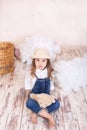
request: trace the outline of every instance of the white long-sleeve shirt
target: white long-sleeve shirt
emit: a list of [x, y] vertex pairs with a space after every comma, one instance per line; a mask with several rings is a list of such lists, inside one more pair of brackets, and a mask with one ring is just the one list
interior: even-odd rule
[[[31, 90], [33, 88], [37, 78], [35, 77], [36, 76], [32, 77], [29, 72], [26, 72], [25, 81], [25, 90]], [[43, 70], [36, 69], [36, 73], [34, 74], [36, 74], [38, 78], [47, 78], [47, 68]], [[50, 85], [50, 90], [54, 90], [54, 84], [52, 79], [50, 82], [51, 87]]]

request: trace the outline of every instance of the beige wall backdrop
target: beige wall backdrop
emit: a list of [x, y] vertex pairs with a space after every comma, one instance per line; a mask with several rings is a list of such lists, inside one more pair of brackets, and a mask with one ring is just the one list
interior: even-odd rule
[[30, 36], [43, 36], [50, 37], [57, 42], [62, 45], [68, 44], [66, 45], [79, 45], [79, 44], [83, 46], [87, 45], [87, 0], [0, 0], [0, 41], [11, 41], [17, 43], [18, 43], [23, 39]]

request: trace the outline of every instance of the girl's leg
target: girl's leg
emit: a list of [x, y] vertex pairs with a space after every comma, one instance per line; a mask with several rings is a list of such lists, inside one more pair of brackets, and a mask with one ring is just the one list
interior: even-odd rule
[[43, 109], [44, 110], [41, 110], [38, 114], [38, 115], [47, 119], [48, 119], [49, 123], [49, 127], [52, 128], [55, 124], [55, 122], [53, 118], [47, 111]]
[[49, 113], [55, 111], [56, 109], [57, 111], [60, 106], [60, 104], [58, 100], [55, 100], [55, 103], [52, 103], [50, 106], [46, 107]]
[[27, 102], [26, 103], [27, 108], [28, 108], [33, 111], [33, 112], [37, 114], [42, 108], [41, 108], [37, 102], [33, 99], [29, 98]]
[[31, 122], [35, 124], [37, 123], [37, 114], [33, 112], [32, 112], [30, 116]]
[[32, 122], [32, 123], [36, 124], [34, 123], [37, 123], [37, 114], [33, 112], [33, 111], [29, 109], [30, 119]]
[[43, 108], [40, 108], [39, 104], [34, 100], [30, 98], [29, 98], [27, 102], [26, 103], [27, 108], [28, 108], [32, 111], [30, 115], [30, 120], [31, 118], [32, 123], [37, 123], [37, 113]]
[[53, 103], [45, 109], [49, 110], [48, 111], [48, 112], [45, 110], [40, 110], [42, 111], [38, 114], [41, 116], [47, 119], [48, 119], [49, 123], [49, 126], [50, 128], [54, 126], [55, 124], [55, 122], [53, 118], [49, 113], [56, 110], [60, 107], [60, 104], [58, 100], [55, 100], [55, 103]]

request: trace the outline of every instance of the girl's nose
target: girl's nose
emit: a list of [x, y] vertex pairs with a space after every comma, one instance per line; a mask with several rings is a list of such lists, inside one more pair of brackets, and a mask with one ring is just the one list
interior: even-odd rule
[[42, 62], [39, 62], [39, 65], [42, 65]]

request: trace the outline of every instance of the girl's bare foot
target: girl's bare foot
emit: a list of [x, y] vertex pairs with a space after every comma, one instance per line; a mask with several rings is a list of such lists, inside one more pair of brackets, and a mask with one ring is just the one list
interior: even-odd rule
[[51, 118], [50, 116], [49, 121], [49, 127], [51, 128], [55, 126], [55, 122], [52, 116]]
[[51, 114], [50, 114], [45, 110], [41, 110], [43, 111], [40, 111], [39, 115], [42, 117], [46, 118], [46, 120], [47, 118], [49, 122], [49, 126], [50, 128], [54, 127], [55, 123], [55, 122]]
[[37, 114], [33, 113], [32, 113], [30, 117], [32, 123], [35, 124], [37, 123]]

